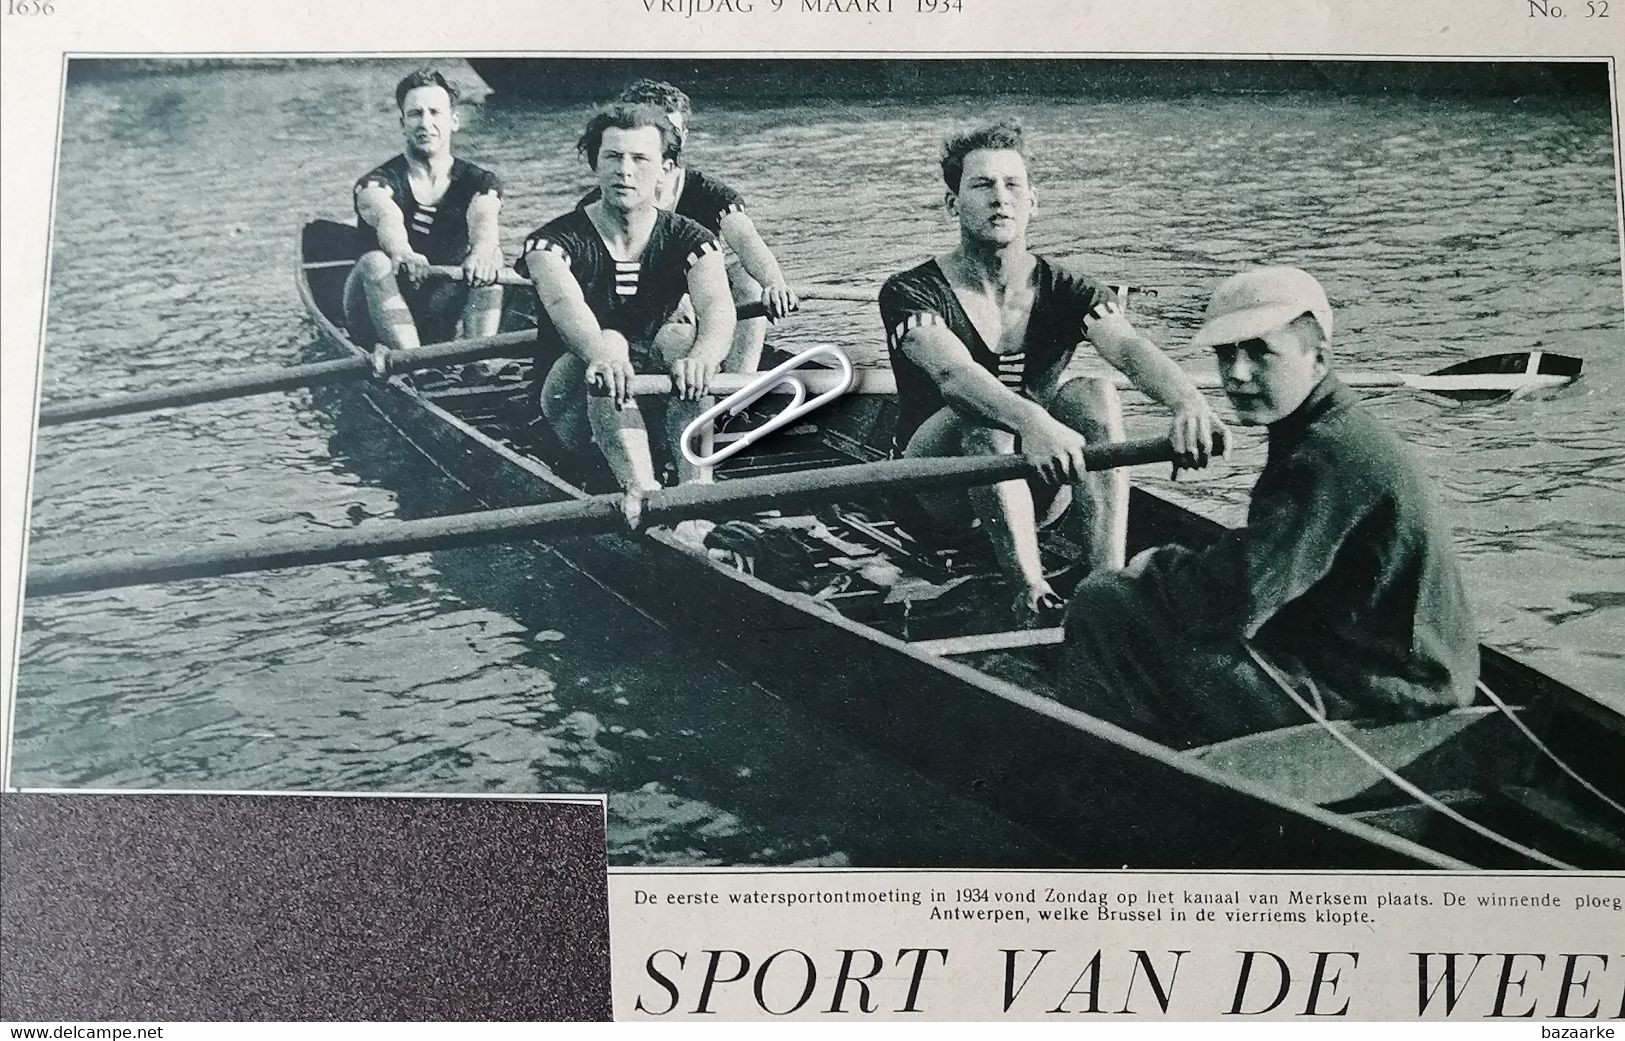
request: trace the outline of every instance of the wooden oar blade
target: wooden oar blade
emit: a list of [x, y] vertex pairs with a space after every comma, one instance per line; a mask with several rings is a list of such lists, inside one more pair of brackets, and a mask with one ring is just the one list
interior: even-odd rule
[[1413, 386], [1461, 402], [1481, 402], [1501, 400], [1514, 394], [1564, 386], [1580, 376], [1583, 368], [1583, 360], [1573, 356], [1541, 351], [1501, 353], [1472, 358], [1415, 378]]
[[1571, 356], [1552, 353], [1542, 352], [1538, 368], [1539, 373], [1561, 376], [1571, 380], [1579, 377], [1583, 368], [1583, 359]]
[[1483, 356], [1456, 363], [1433, 372], [1428, 375], [1506, 374], [1513, 375], [1540, 374], [1573, 379], [1581, 373], [1583, 366], [1582, 359], [1566, 355], [1540, 351], [1502, 353]]

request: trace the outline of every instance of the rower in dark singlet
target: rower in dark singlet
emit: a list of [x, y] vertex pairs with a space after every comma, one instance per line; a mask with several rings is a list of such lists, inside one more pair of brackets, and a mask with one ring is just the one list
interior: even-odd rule
[[[671, 320], [688, 291], [687, 275], [695, 263], [720, 249], [715, 236], [694, 221], [667, 211], [657, 211], [647, 245], [638, 260], [625, 261], [613, 257], [584, 209], [577, 209], [552, 221], [527, 236], [516, 269], [521, 275], [531, 276], [525, 258], [536, 253], [550, 254], [564, 260], [601, 328], [621, 333], [631, 346], [640, 372], [664, 372], [666, 367], [648, 354], [662, 325]], [[563, 347], [553, 324], [543, 312], [538, 321], [539, 348], [546, 353]]]
[[891, 365], [898, 386], [899, 411], [893, 445], [899, 455], [920, 426], [946, 405], [937, 383], [900, 348], [909, 331], [927, 324], [941, 324], [965, 345], [972, 358], [1005, 386], [1031, 400], [1049, 396], [1078, 346], [1087, 336], [1089, 323], [1106, 315], [1123, 313], [1120, 302], [1110, 287], [1037, 254], [1036, 293], [1021, 350], [999, 354], [989, 347], [968, 317], [935, 258], [891, 278], [884, 284], [879, 301]]
[[[746, 208], [744, 196], [729, 185], [685, 163], [681, 152], [692, 114], [692, 103], [685, 93], [670, 83], [642, 78], [628, 85], [616, 99], [620, 103], [656, 106], [663, 111], [679, 141], [678, 153], [657, 194], [656, 205], [694, 220], [715, 234], [726, 248], [724, 256], [730, 291], [736, 305], [762, 305], [767, 316], [739, 321], [722, 368], [728, 372], [754, 372], [759, 366], [769, 318], [779, 320], [797, 308], [799, 302], [771, 248], [766, 244]], [[583, 207], [602, 197], [596, 188], [577, 204]]]
[[1175, 413], [1171, 436], [1176, 452], [1187, 465], [1205, 465], [1218, 422], [1188, 376], [1130, 324], [1111, 290], [1027, 249], [1027, 229], [1036, 203], [1019, 126], [1007, 121], [953, 137], [945, 144], [941, 160], [948, 212], [959, 221], [957, 248], [889, 279], [881, 291], [880, 308], [898, 389], [900, 411], [895, 449], [910, 457], [1021, 453], [1033, 460], [1042, 477], [1038, 490], [1020, 479], [961, 491], [931, 491], [897, 503], [900, 526], [931, 541], [979, 528], [1012, 590], [1012, 604], [1020, 624], [1048, 624], [1062, 604], [1044, 571], [1036, 530], [1066, 515], [1070, 540], [1086, 551], [1083, 562], [1093, 569], [1122, 566], [1126, 542], [1127, 484], [1121, 472], [1085, 472], [1084, 441], [1122, 438], [1121, 410], [1113, 382], [1094, 378], [1064, 378], [1063, 372], [1081, 340]]
[[[411, 246], [435, 265], [461, 264], [469, 249], [470, 237], [467, 210], [476, 197], [488, 193], [501, 197], [502, 189], [499, 178], [492, 172], [460, 158], [452, 158], [446, 191], [435, 204], [420, 203], [412, 189], [407, 158], [398, 154], [357, 180], [353, 193], [358, 196], [368, 187], [376, 186], [388, 191], [402, 214]], [[360, 229], [365, 248], [382, 249], [377, 229], [362, 222]]]
[[[411, 250], [423, 256], [429, 265], [460, 266], [470, 254], [469, 210], [477, 197], [490, 196], [500, 200], [503, 191], [497, 175], [464, 159], [452, 158], [447, 189], [435, 204], [420, 203], [412, 187], [407, 157], [398, 155], [359, 178], [353, 189], [363, 250], [387, 252], [377, 230], [363, 216], [361, 198], [371, 188], [384, 189], [400, 211]], [[447, 289], [458, 289], [456, 283], [425, 280], [416, 282], [401, 276], [399, 288], [422, 338], [431, 342], [451, 337], [460, 309], [442, 305]]]
[[[460, 320], [465, 336], [485, 336], [498, 331], [503, 290], [496, 283], [503, 265], [498, 224], [502, 191], [496, 174], [451, 155], [451, 141], [459, 126], [455, 90], [439, 71], [423, 68], [401, 80], [396, 92], [405, 147], [403, 153], [379, 165], [356, 182], [352, 192], [362, 249], [345, 285], [344, 314], [351, 335], [359, 345], [406, 349], [455, 336]], [[431, 277], [431, 266], [461, 267], [460, 279]]]
[[[663, 113], [653, 106], [616, 104], [594, 113], [578, 145], [598, 179], [601, 199], [548, 223], [527, 238], [518, 269], [533, 281], [540, 306], [539, 345], [550, 367], [541, 391], [541, 412], [554, 436], [567, 452], [599, 451], [631, 501], [661, 486], [654, 468], [644, 410], [632, 389], [636, 373], [670, 373], [672, 390], [663, 410], [668, 443], [676, 450], [682, 430], [701, 410], [701, 400], [726, 353], [736, 320], [716, 236], [692, 220], [657, 208], [656, 198], [662, 178], [672, 170], [681, 141]], [[709, 480], [709, 473], [674, 451], [679, 480]], [[674, 321], [684, 296], [692, 301], [692, 322]]]

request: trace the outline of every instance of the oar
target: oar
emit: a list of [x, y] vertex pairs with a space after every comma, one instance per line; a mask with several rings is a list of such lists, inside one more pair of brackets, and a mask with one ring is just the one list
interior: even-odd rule
[[[39, 415], [41, 428], [86, 420], [130, 414], [340, 382], [372, 375], [375, 369], [371, 358], [353, 356], [336, 360], [293, 366], [270, 366], [209, 380], [186, 383], [141, 392], [44, 405]], [[386, 372], [393, 373], [451, 363], [499, 357], [526, 356], [534, 351], [536, 331], [528, 330], [490, 336], [454, 340], [407, 351], [395, 351], [384, 354]]]
[[[657, 490], [630, 509], [625, 495], [607, 494], [564, 502], [470, 513], [422, 520], [381, 522], [340, 533], [316, 533], [220, 542], [172, 554], [120, 554], [68, 564], [36, 566], [30, 570], [26, 594], [33, 598], [482, 544], [628, 530], [628, 515], [639, 517], [639, 524], [669, 524], [688, 519], [749, 515], [764, 509], [799, 508], [884, 492], [917, 491], [993, 483], [1038, 474], [1035, 464], [1019, 455], [892, 460]], [[1087, 445], [1084, 456], [1090, 471], [1170, 461], [1174, 452], [1165, 437]]]
[[[268, 366], [214, 379], [177, 384], [140, 392], [48, 404], [41, 407], [39, 426], [45, 427], [271, 393], [346, 381], [374, 374], [372, 361], [352, 357], [330, 361], [293, 366]], [[536, 331], [532, 330], [468, 338], [385, 354], [387, 375], [443, 365], [491, 358], [529, 356], [536, 341]], [[434, 268], [436, 274], [460, 275], [460, 268]], [[515, 284], [530, 285], [510, 270], [504, 276], [520, 280]], [[741, 316], [759, 304], [749, 304], [738, 308]]]
[[[355, 357], [290, 367], [266, 367], [230, 376], [135, 393], [45, 405], [40, 412], [40, 427], [45, 427], [347, 381], [374, 373], [371, 361]], [[1519, 392], [1564, 386], [1580, 376], [1583, 360], [1570, 356], [1539, 351], [1498, 354], [1465, 361], [1424, 375], [1399, 372], [1342, 372], [1339, 377], [1349, 386], [1372, 389], [1407, 388], [1461, 401], [1492, 399]], [[526, 355], [535, 341], [535, 331], [520, 331], [482, 338], [468, 338], [385, 355], [388, 374], [452, 363]], [[890, 370], [862, 369], [848, 393], [896, 395], [896, 382]], [[669, 394], [672, 386], [668, 375], [639, 375], [630, 382], [634, 395]], [[754, 378], [751, 374], [720, 374], [712, 378], [711, 393], [721, 396], [737, 392]], [[811, 395], [834, 387], [838, 375], [809, 369], [798, 375]], [[1197, 386], [1215, 390], [1220, 384], [1215, 374], [1195, 375]], [[1133, 389], [1126, 377], [1116, 372], [1107, 375], [1121, 388]], [[789, 392], [790, 387], [781, 383], [773, 392]]]
[[[850, 287], [810, 285], [802, 287], [791, 287], [798, 298], [797, 312], [801, 303], [820, 301], [846, 302], [862, 304], [875, 304], [878, 299], [878, 290]], [[770, 316], [767, 306], [762, 300], [741, 304], [736, 311], [739, 321]]]
[[[875, 303], [878, 298], [878, 290], [871, 288], [835, 286], [811, 284], [792, 288], [799, 300], [804, 301]], [[533, 282], [511, 268], [503, 268], [497, 283], [504, 286], [531, 287]], [[429, 276], [460, 280], [464, 277], [462, 267], [443, 265], [431, 265], [428, 270]], [[747, 314], [743, 313], [746, 308], [760, 308], [762, 304], [755, 303], [742, 306], [739, 318], [760, 317], [766, 312]], [[317, 266], [338, 266], [352, 263], [348, 261], [328, 262], [324, 265], [304, 265], [308, 269]]]
[[[870, 288], [816, 285], [793, 288], [799, 301], [830, 301], [866, 304], [878, 303], [878, 290]], [[744, 319], [764, 317], [768, 315], [767, 306], [759, 301], [739, 306], [737, 318]], [[1155, 290], [1123, 285], [1110, 286], [1123, 299], [1135, 294], [1156, 295]]]
[[[1338, 372], [1339, 378], [1349, 386], [1371, 389], [1399, 388], [1416, 390], [1456, 400], [1472, 400], [1499, 397], [1521, 391], [1564, 386], [1581, 374], [1582, 360], [1571, 356], [1535, 351], [1498, 354], [1461, 362], [1423, 375], [1396, 371]], [[898, 389], [891, 369], [859, 369], [856, 382], [847, 393], [882, 395], [895, 395]], [[828, 391], [841, 381], [839, 372], [809, 368], [796, 372], [809, 396]], [[638, 375], [631, 379], [631, 392], [641, 395], [670, 393], [672, 380], [666, 375]], [[753, 380], [754, 375], [721, 373], [711, 379], [710, 393], [721, 396], [737, 392]], [[1193, 374], [1197, 386], [1217, 390], [1221, 384], [1216, 373]], [[1120, 388], [1133, 388], [1127, 377], [1115, 371], [1098, 375], [1112, 379]], [[780, 383], [772, 392], [789, 392], [794, 388]]]

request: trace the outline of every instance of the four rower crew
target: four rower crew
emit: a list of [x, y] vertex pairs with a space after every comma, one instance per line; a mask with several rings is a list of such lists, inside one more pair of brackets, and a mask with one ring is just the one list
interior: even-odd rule
[[[772, 250], [766, 245], [747, 211], [743, 196], [723, 181], [706, 175], [685, 161], [682, 152], [693, 112], [690, 98], [673, 84], [642, 78], [627, 86], [615, 99], [621, 103], [654, 105], [663, 111], [679, 138], [679, 153], [670, 172], [663, 178], [656, 205], [693, 220], [710, 230], [727, 248], [727, 273], [734, 301], [739, 305], [760, 302], [774, 320], [788, 315], [799, 304]], [[739, 321], [722, 371], [740, 373], [757, 371], [764, 344], [768, 318], [756, 317]], [[584, 206], [600, 198], [598, 189], [592, 190], [577, 205]]]
[[[1111, 288], [1027, 247], [1027, 230], [1036, 206], [1019, 124], [1004, 121], [948, 139], [940, 156], [948, 209], [960, 226], [956, 248], [886, 280], [878, 299], [899, 400], [894, 449], [906, 457], [1022, 453], [1037, 462], [1043, 478], [895, 502], [898, 523], [922, 542], [959, 541], [979, 526], [1014, 592], [1016, 614], [1030, 624], [1062, 610], [1040, 559], [1038, 529], [1064, 519], [1090, 570], [1066, 609], [1062, 666], [1056, 684], [1065, 702], [1179, 748], [1299, 723], [1307, 716], [1412, 718], [1472, 701], [1478, 646], [1450, 543], [1415, 466], [1330, 371], [1331, 308], [1318, 281], [1296, 268], [1252, 268], [1218, 286], [1193, 346], [1212, 348], [1238, 421], [1268, 428], [1269, 458], [1252, 494], [1247, 525], [1198, 550], [1164, 545], [1125, 563], [1127, 483], [1120, 471], [1087, 472], [1085, 441], [1122, 438], [1121, 408], [1112, 382], [1065, 373], [1081, 341], [1174, 414], [1170, 438], [1179, 466], [1205, 467], [1225, 432], [1190, 377], [1130, 324]], [[529, 235], [516, 268], [535, 285], [542, 358], [555, 357], [540, 393], [543, 416], [564, 447], [582, 454], [595, 442], [620, 485], [638, 497], [658, 489], [644, 409], [630, 391], [635, 373], [669, 373], [673, 389], [662, 416], [681, 480], [709, 479], [680, 452], [680, 438], [719, 369], [756, 370], [764, 322], [736, 323], [733, 304], [759, 301], [777, 318], [798, 303], [734, 191], [679, 162], [691, 102], [671, 84], [640, 80], [592, 117], [578, 143], [599, 184], [575, 209]], [[494, 334], [500, 313], [499, 183], [493, 174], [450, 156], [457, 94], [438, 71], [423, 69], [404, 79], [396, 90], [407, 150], [356, 183], [356, 213], [373, 243], [345, 284], [345, 315], [358, 341], [400, 349], [452, 335], [459, 315], [466, 335]], [[429, 264], [460, 265], [461, 281], [427, 279]], [[726, 267], [719, 235], [737, 262]]]
[[1086, 439], [1122, 439], [1120, 404], [1112, 382], [1065, 374], [1078, 344], [1084, 340], [1146, 393], [1175, 412], [1171, 438], [1184, 465], [1205, 467], [1222, 426], [1189, 376], [1132, 326], [1114, 292], [1101, 282], [1027, 249], [1027, 230], [1037, 202], [1028, 174], [1021, 127], [1006, 121], [948, 139], [941, 158], [948, 210], [960, 223], [957, 248], [887, 280], [878, 298], [898, 391], [899, 416], [894, 447], [905, 456], [1022, 453], [1042, 462], [1047, 487], [1020, 481], [899, 501], [899, 524], [925, 542], [952, 538], [979, 524], [991, 543], [999, 565], [1015, 589], [1015, 611], [1028, 620], [1040, 620], [1061, 608], [1040, 560], [1037, 529], [1066, 515], [1092, 569], [1122, 567], [1126, 541], [1127, 483], [1122, 471], [1086, 472], [1082, 457]]
[[[494, 335], [499, 326], [502, 292], [496, 283], [503, 266], [498, 224], [502, 190], [497, 175], [451, 155], [452, 136], [459, 128], [456, 91], [439, 71], [423, 68], [402, 79], [395, 92], [406, 149], [355, 182], [354, 201], [359, 227], [369, 246], [353, 269], [345, 286], [344, 309], [348, 328], [357, 343], [405, 350], [455, 336], [460, 318], [464, 336]], [[429, 278], [430, 265], [460, 266], [462, 280]]]
[[[634, 373], [671, 373], [674, 394], [665, 410], [666, 427], [681, 480], [704, 478], [676, 446], [728, 351], [736, 320], [723, 260], [715, 235], [694, 221], [656, 206], [656, 192], [674, 164], [681, 142], [662, 111], [652, 106], [617, 103], [595, 113], [577, 145], [597, 177], [602, 198], [543, 225], [526, 239], [517, 269], [533, 281], [543, 312], [539, 317], [539, 338], [545, 357], [554, 346], [565, 349], [546, 377], [542, 392], [542, 412], [564, 447], [581, 452], [594, 440], [622, 488], [640, 494], [660, 488], [652, 461], [644, 411], [629, 389]], [[685, 295], [692, 301], [693, 322], [675, 320]], [[608, 394], [588, 393], [589, 383], [598, 383]]]
[[1252, 493], [1247, 524], [1199, 551], [1169, 545], [1138, 555], [1126, 570], [1094, 574], [1077, 589], [1068, 609], [1060, 684], [1071, 705], [1178, 748], [1304, 722], [1308, 705], [1323, 717], [1413, 718], [1470, 703], [1477, 674], [1478, 644], [1449, 538], [1416, 468], [1396, 439], [1383, 430], [1331, 370], [1332, 311], [1319, 282], [1298, 268], [1270, 267], [1243, 271], [1216, 288], [1194, 346], [1213, 348], [1229, 402], [1241, 423], [1268, 428], [1269, 457]]

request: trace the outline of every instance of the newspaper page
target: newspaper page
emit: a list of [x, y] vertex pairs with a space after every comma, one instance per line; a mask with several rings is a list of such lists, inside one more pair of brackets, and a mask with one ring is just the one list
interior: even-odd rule
[[[1625, 557], [1620, 526], [1625, 420], [1618, 61], [1625, 13], [1613, 0], [1450, 0], [1434, 3], [901, 0], [584, 0], [463, 6], [4, 0], [4, 734], [6, 789], [605, 795], [614, 1016], [621, 1020], [1421, 1021], [1543, 1023], [1543, 1036], [1611, 1036], [1625, 1017]], [[703, 406], [739, 389], [751, 400], [688, 438]]]

